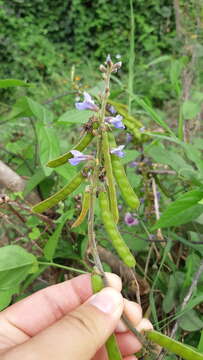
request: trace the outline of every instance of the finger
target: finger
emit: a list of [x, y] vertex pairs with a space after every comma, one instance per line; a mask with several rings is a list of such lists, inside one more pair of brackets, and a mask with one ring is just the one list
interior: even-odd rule
[[5, 353], [4, 360], [18, 360], [22, 358], [29, 360], [33, 359], [33, 353], [35, 359], [52, 360], [58, 359], [63, 360], [71, 359], [78, 360], [90, 360], [94, 355], [102, 346], [113, 331], [123, 311], [123, 298], [119, 292], [111, 288], [106, 288], [97, 294], [92, 296], [89, 300], [74, 311], [68, 314], [54, 324], [37, 335], [25, 343], [20, 345]]
[[[11, 347], [26, 341], [29, 337], [34, 335], [51, 325], [69, 312], [75, 309], [84, 302], [92, 295], [91, 280], [91, 274], [85, 274], [68, 281], [52, 286], [46, 288], [16, 303], [0, 313], [0, 321], [1, 325], [0, 332], [0, 353]], [[108, 280], [111, 286], [120, 291], [121, 289], [121, 281], [118, 275], [107, 273]]]
[[[135, 327], [141, 322], [142, 318], [142, 309], [140, 305], [132, 301], [130, 301], [126, 299], [124, 299], [124, 312], [128, 319], [130, 319], [131, 322], [134, 327]], [[120, 320], [116, 328], [116, 332], [125, 332], [129, 330], [122, 320]]]
[[124, 360], [137, 360], [137, 357], [133, 355], [129, 356], [128, 356], [123, 359]]
[[135, 335], [129, 332], [125, 332], [127, 333], [120, 334], [116, 334], [117, 341], [121, 352], [123, 356], [131, 355], [141, 350], [142, 346], [141, 344], [135, 336]]
[[136, 329], [140, 332], [149, 331], [149, 330], [153, 330], [153, 326], [149, 320], [145, 318], [144, 317], [138, 325], [137, 325]]

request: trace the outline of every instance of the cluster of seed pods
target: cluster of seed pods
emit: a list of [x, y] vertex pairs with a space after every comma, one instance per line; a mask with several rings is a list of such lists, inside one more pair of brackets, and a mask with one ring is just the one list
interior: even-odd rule
[[[37, 204], [33, 207], [33, 211], [38, 213], [43, 212], [54, 206], [60, 201], [64, 200], [81, 185], [82, 182], [87, 182], [93, 171], [95, 165], [95, 161], [99, 162], [99, 173], [96, 192], [97, 192], [102, 222], [112, 244], [118, 254], [125, 264], [130, 267], [134, 267], [136, 263], [134, 258], [119, 231], [117, 225], [119, 218], [119, 214], [117, 202], [117, 186], [127, 206], [134, 210], [139, 206], [139, 201], [134, 191], [129, 182], [120, 158], [118, 152], [112, 150], [117, 148], [116, 141], [112, 129], [113, 126], [120, 129], [126, 129], [122, 121], [123, 117], [119, 114], [113, 117], [108, 111], [109, 107], [113, 105], [108, 104], [109, 89], [105, 88], [104, 96], [107, 98], [104, 105], [96, 105], [89, 94], [84, 93], [84, 101], [80, 103], [76, 103], [76, 108], [80, 110], [90, 109], [96, 113], [85, 126], [85, 133], [73, 149], [61, 156], [48, 162], [47, 166], [53, 168], [63, 165], [69, 161], [72, 165], [76, 165], [81, 161], [89, 160], [89, 163], [73, 177], [71, 181], [62, 189], [47, 199]], [[79, 226], [84, 220], [89, 210], [90, 202], [90, 187], [87, 185], [83, 197], [82, 210], [77, 220], [73, 223], [72, 227]], [[91, 156], [85, 155], [81, 151], [85, 150], [95, 137], [100, 137], [100, 154], [99, 158], [95, 159]], [[105, 72], [115, 72], [121, 67], [121, 63], [112, 64], [111, 59], [107, 59], [106, 66], [102, 65], [100, 68], [105, 78]]]

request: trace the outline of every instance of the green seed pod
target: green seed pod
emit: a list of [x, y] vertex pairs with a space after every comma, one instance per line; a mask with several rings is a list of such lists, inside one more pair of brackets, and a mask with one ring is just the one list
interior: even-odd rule
[[101, 276], [93, 272], [91, 275], [91, 282], [93, 293], [96, 293], [100, 291], [104, 288], [104, 284]]
[[119, 215], [118, 211], [117, 200], [115, 184], [112, 167], [111, 160], [109, 144], [108, 138], [108, 134], [105, 132], [103, 132], [102, 137], [102, 149], [104, 160], [104, 166], [106, 171], [106, 175], [108, 183], [109, 196], [110, 202], [110, 206], [113, 216], [115, 223], [117, 223], [119, 219]]
[[[49, 168], [54, 168], [59, 166], [62, 165], [68, 161], [68, 159], [72, 158], [73, 156], [70, 151], [66, 153], [55, 159], [48, 162], [46, 166], [51, 167]], [[89, 133], [86, 133], [74, 147], [72, 150], [74, 150], [83, 151], [90, 143], [93, 139], [94, 137], [92, 133], [88, 132]]]
[[171, 338], [163, 334], [153, 330], [151, 330], [151, 331], [144, 332], [148, 339], [159, 345], [165, 349], [178, 355], [183, 359], [188, 360], [203, 360], [203, 354], [194, 350], [194, 349]]
[[[119, 348], [117, 344], [116, 336], [113, 333], [108, 339], [105, 344], [108, 355], [108, 360], [122, 360], [122, 357]], [[92, 273], [91, 277], [91, 281], [93, 292], [94, 294], [102, 290], [104, 287], [103, 281], [101, 276], [97, 274]]]
[[[139, 200], [132, 187], [129, 182], [122, 164], [119, 157], [115, 155], [111, 154], [111, 162], [112, 164], [113, 174], [115, 178], [121, 192], [123, 198], [128, 206], [132, 209], [136, 209], [140, 204]], [[109, 134], [110, 144], [112, 144], [112, 147], [117, 147], [113, 134]]]
[[84, 220], [86, 216], [89, 209], [90, 202], [90, 198], [89, 185], [85, 191], [83, 198], [81, 213], [80, 214], [76, 221], [72, 224], [71, 228], [73, 228], [79, 226]]
[[135, 258], [134, 257], [131, 253], [129, 249], [118, 230], [118, 229], [114, 221], [111, 210], [110, 211], [108, 197], [106, 192], [103, 191], [99, 193], [99, 205], [100, 207], [102, 220], [106, 231], [110, 238], [115, 249], [120, 257], [126, 265], [130, 267], [134, 267], [136, 264]]
[[142, 123], [133, 116], [128, 113], [128, 109], [126, 105], [121, 103], [115, 102], [112, 100], [108, 99], [108, 102], [111, 106], [112, 104], [119, 114], [123, 116], [123, 120], [124, 124], [133, 134], [137, 140], [140, 140], [142, 134], [141, 133], [139, 130], [142, 126], [143, 127]]
[[51, 208], [56, 205], [59, 201], [63, 200], [75, 190], [76, 190], [85, 179], [85, 178], [82, 171], [80, 171], [80, 172], [76, 174], [68, 184], [56, 193], [50, 197], [43, 201], [33, 206], [32, 211], [38, 213], [44, 212], [45, 211], [50, 208]]

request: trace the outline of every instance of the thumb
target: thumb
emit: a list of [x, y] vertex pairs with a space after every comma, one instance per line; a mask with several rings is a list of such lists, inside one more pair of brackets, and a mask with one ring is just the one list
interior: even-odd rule
[[46, 360], [65, 360], [69, 359], [80, 360], [90, 360], [95, 354], [99, 348], [103, 345], [115, 328], [121, 316], [123, 309], [123, 299], [121, 294], [116, 290], [112, 288], [106, 288], [94, 295], [85, 303], [72, 312], [66, 315], [60, 320], [25, 343], [8, 352], [3, 360], [18, 360], [24, 358], [27, 360], [37, 360], [41, 359]]

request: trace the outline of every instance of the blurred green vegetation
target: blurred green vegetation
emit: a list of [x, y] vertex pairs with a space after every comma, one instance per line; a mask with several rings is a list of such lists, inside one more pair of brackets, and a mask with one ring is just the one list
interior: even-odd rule
[[[122, 60], [124, 66], [112, 77], [110, 101], [124, 118], [126, 129], [115, 133], [118, 144], [125, 144], [126, 156], [123, 161], [127, 175], [142, 204], [138, 211], [130, 215], [139, 221], [133, 228], [124, 220], [129, 211], [118, 194], [120, 220], [119, 228], [126, 242], [135, 255], [138, 263], [137, 271], [146, 286], [141, 294], [143, 307], [147, 314], [151, 313], [155, 328], [170, 334], [174, 321], [178, 321], [177, 337], [191, 345], [203, 349], [200, 334], [203, 322], [202, 303], [203, 277], [201, 277], [186, 308], [180, 308], [203, 256], [203, 227], [202, 206], [203, 191], [202, 134], [203, 70], [203, 7], [198, 0], [173, 0], [133, 0], [133, 14], [130, 10], [130, 1], [116, 0], [100, 0], [96, 1], [80, 0], [65, 1], [61, 0], [15, 0], [11, 2], [0, 0], [0, 18], [2, 25], [0, 39], [0, 77], [24, 80], [26, 84], [0, 81], [1, 95], [0, 124], [1, 137], [0, 146], [1, 159], [26, 181], [24, 192], [11, 193], [5, 186], [2, 191], [9, 195], [14, 210], [4, 203], [1, 208], [1, 228], [2, 244], [19, 245], [35, 255], [37, 259], [30, 257], [30, 268], [38, 261], [39, 270], [19, 278], [18, 288], [12, 287], [8, 294], [2, 293], [1, 309], [12, 302], [12, 295], [17, 293], [17, 300], [44, 286], [40, 281], [32, 283], [48, 267], [39, 263], [52, 260], [61, 268], [55, 274], [56, 282], [64, 281], [67, 264], [75, 267], [89, 270], [85, 255], [87, 244], [87, 221], [73, 231], [70, 227], [80, 212], [83, 187], [76, 190], [73, 195], [46, 214], [50, 223], [30, 212], [29, 204], [24, 200], [33, 190], [42, 201], [68, 183], [78, 170], [68, 164], [54, 169], [46, 168], [47, 161], [71, 149], [83, 133], [87, 113], [74, 110], [74, 103], [82, 98], [82, 93], [87, 90], [99, 104], [99, 93], [103, 87], [99, 65], [104, 62], [109, 52], [114, 62]], [[113, 248], [104, 232], [96, 208], [96, 226], [98, 243], [112, 256]], [[47, 257], [46, 243], [54, 244], [52, 258]], [[128, 282], [124, 287], [129, 298], [136, 299]], [[158, 199], [160, 218], [159, 223], [155, 206], [155, 198]], [[12, 248], [19, 263], [15, 266], [20, 267], [19, 249]], [[104, 268], [115, 270], [113, 265], [104, 260]], [[49, 281], [49, 271], [44, 275], [45, 283]], [[94, 142], [87, 149], [94, 153]], [[169, 355], [165, 360], [178, 359]]]

